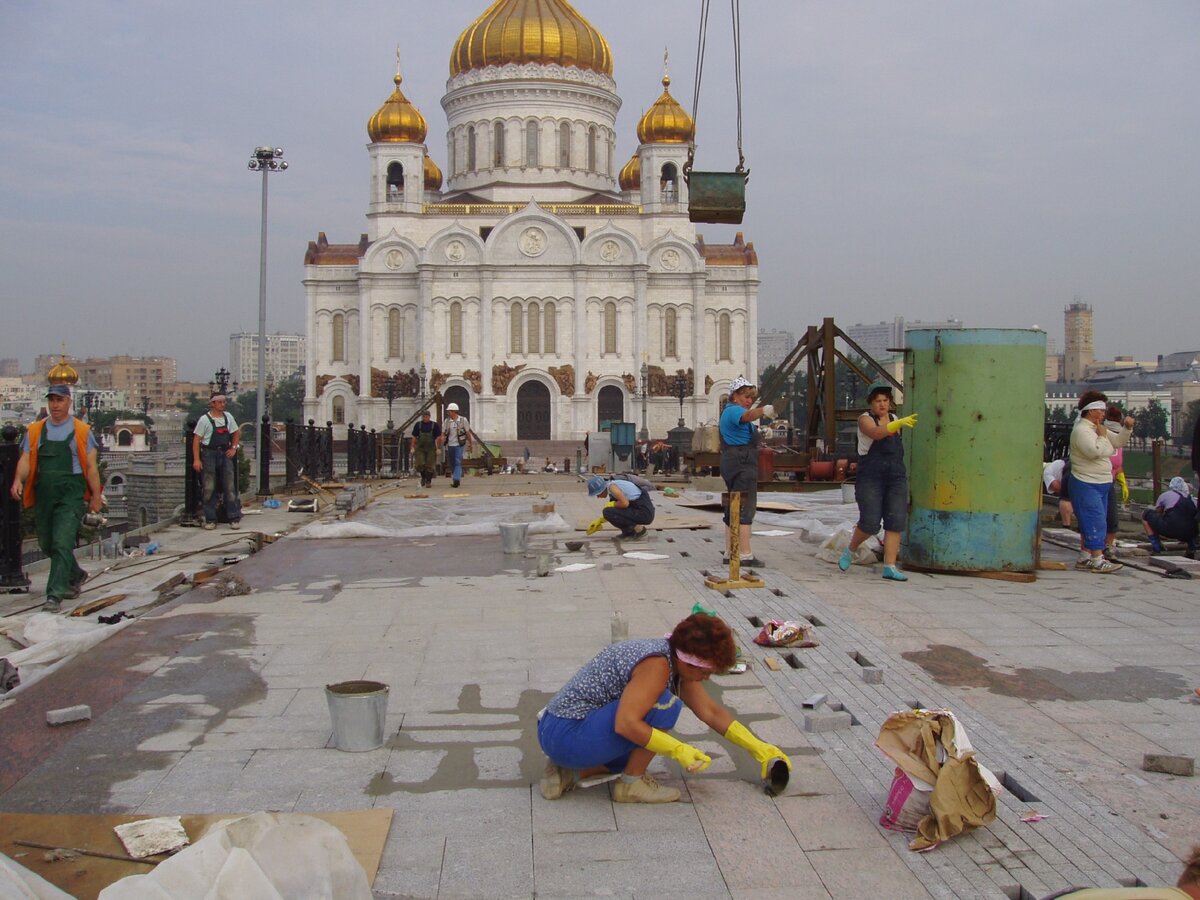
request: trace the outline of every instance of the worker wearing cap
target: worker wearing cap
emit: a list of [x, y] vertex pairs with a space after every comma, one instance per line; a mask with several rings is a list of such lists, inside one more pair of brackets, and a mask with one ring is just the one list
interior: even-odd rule
[[648, 493], [632, 481], [618, 478], [609, 481], [596, 474], [588, 480], [588, 495], [611, 501], [602, 510], [603, 518], [619, 530], [623, 538], [638, 538], [646, 534], [647, 526], [654, 521], [655, 510]]
[[12, 497], [34, 511], [39, 547], [51, 562], [46, 591], [45, 607], [52, 611], [59, 609], [63, 599], [74, 599], [87, 575], [75, 560], [74, 550], [84, 508], [91, 512], [99, 512], [104, 503], [98, 466], [98, 446], [91, 427], [71, 415], [71, 391], [68, 385], [51, 385], [45, 394], [49, 417], [30, 424], [22, 440], [20, 457], [10, 491]]
[[462, 462], [464, 451], [470, 452], [471, 444], [471, 436], [470, 425], [467, 419], [459, 414], [458, 403], [451, 402], [445, 407], [448, 415], [441, 427], [441, 434], [438, 440], [439, 446], [446, 446], [448, 456], [447, 463], [451, 470], [453, 488], [459, 487], [462, 475]]
[[[722, 411], [719, 422], [721, 445], [720, 471], [728, 492], [742, 493], [739, 522], [739, 546], [741, 563], [749, 565], [761, 565], [751, 551], [751, 527], [756, 513], [758, 473], [758, 427], [753, 423], [763, 418], [775, 418], [773, 406], [752, 407], [757, 396], [756, 384], [739, 375], [730, 384], [729, 402]], [[726, 527], [726, 547], [724, 555], [727, 559], [732, 547], [732, 526], [730, 520], [730, 508], [726, 506], [724, 516]]]
[[431, 420], [431, 411], [427, 408], [422, 411], [420, 421], [414, 425], [410, 440], [415, 469], [421, 477], [421, 487], [428, 487], [432, 485], [436, 463], [436, 444], [443, 431], [439, 424]]

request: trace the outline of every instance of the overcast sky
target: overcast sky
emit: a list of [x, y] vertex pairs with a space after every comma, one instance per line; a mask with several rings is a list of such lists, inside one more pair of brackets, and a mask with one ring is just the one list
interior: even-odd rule
[[[1200, 103], [1200, 4], [1194, 0], [981, 2], [747, 0], [742, 6], [744, 145], [751, 174], [744, 231], [761, 257], [760, 326], [795, 331], [831, 315], [841, 324], [958, 317], [968, 326], [1043, 327], [1062, 349], [1062, 309], [1076, 297], [1094, 306], [1097, 357], [1154, 355], [1200, 347]], [[260, 178], [245, 165], [260, 142], [283, 147], [292, 168], [270, 181], [268, 331], [304, 331], [303, 259], [306, 243], [324, 230], [332, 242], [354, 242], [365, 228], [368, 174], [366, 122], [389, 94], [399, 43], [406, 93], [430, 121], [429, 150], [445, 170], [445, 118], [440, 106], [455, 38], [488, 4], [483, 0], [238, 3], [119, 0], [104, 3], [7, 0], [0, 6], [0, 357], [18, 357], [28, 370], [36, 353], [119, 354], [175, 356], [183, 379], [205, 380], [228, 359], [228, 334], [257, 330]], [[672, 93], [691, 110], [699, 4], [694, 0], [578, 0], [577, 7], [609, 39], [622, 101], [617, 152], [624, 161], [636, 148], [635, 121], [658, 94], [664, 44], [671, 48]], [[729, 7], [714, 2], [700, 108], [698, 169], [732, 169], [736, 160]], [[733, 229], [699, 226], [709, 242], [731, 239]]]

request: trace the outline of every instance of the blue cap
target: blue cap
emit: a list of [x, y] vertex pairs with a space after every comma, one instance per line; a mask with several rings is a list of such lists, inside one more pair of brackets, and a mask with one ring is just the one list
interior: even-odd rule
[[46, 398], [53, 396], [71, 397], [71, 391], [70, 386], [63, 384], [50, 385], [45, 395]]
[[588, 495], [594, 497], [602, 493], [608, 487], [608, 482], [602, 477], [598, 475], [594, 475], [587, 482]]

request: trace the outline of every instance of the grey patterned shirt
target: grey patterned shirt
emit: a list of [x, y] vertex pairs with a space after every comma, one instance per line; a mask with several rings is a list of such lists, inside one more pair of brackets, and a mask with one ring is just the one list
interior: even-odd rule
[[677, 693], [677, 684], [671, 660], [668, 640], [664, 638], [627, 640], [606, 647], [576, 673], [549, 702], [546, 711], [560, 718], [583, 719], [591, 712], [604, 706], [619, 698], [630, 679], [632, 671], [641, 661], [652, 656], [665, 656], [671, 671], [668, 683], [673, 693]]

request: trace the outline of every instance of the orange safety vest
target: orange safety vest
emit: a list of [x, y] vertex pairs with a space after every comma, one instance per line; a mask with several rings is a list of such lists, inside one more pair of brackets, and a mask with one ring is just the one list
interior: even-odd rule
[[[32, 422], [27, 429], [30, 469], [23, 493], [23, 507], [28, 508], [34, 507], [37, 466], [38, 447], [46, 419]], [[74, 422], [75, 441], [81, 468], [86, 474], [87, 466], [87, 442], [90, 426], [75, 417]], [[91, 489], [84, 474], [85, 489], [84, 500], [86, 504], [91, 498]]]

